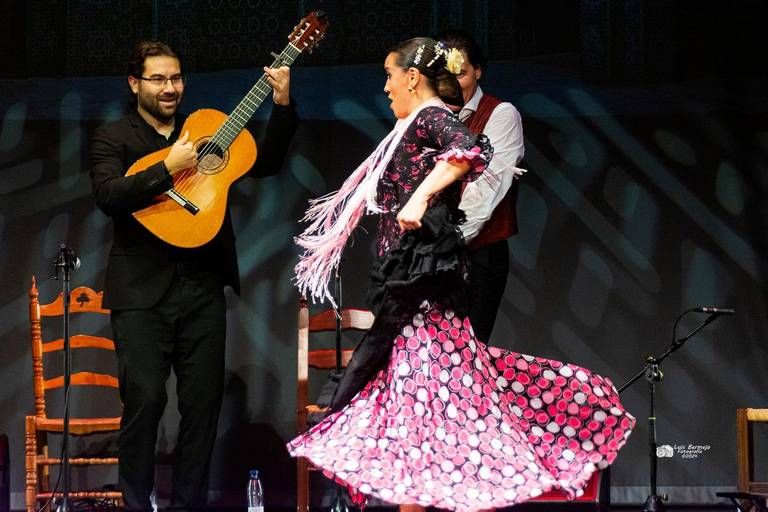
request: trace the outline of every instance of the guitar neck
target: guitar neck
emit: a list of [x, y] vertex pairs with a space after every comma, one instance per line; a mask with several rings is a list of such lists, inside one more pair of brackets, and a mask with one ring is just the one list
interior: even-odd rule
[[[271, 91], [272, 87], [269, 83], [265, 72], [245, 97], [238, 105], [212, 137], [211, 142], [215, 143], [223, 150], [227, 149], [247, 123], [261, 104]], [[276, 68], [284, 65], [291, 66], [301, 51], [289, 43], [269, 67]]]

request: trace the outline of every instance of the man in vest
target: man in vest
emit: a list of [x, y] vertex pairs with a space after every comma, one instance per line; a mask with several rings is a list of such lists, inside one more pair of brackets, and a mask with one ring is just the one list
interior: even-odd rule
[[456, 47], [465, 59], [458, 76], [465, 103], [458, 116], [474, 133], [483, 133], [489, 138], [495, 152], [488, 171], [479, 180], [466, 184], [460, 205], [468, 220], [460, 227], [466, 240], [468, 256], [471, 264], [469, 276], [477, 287], [477, 297], [469, 315], [476, 337], [485, 344], [489, 341], [499, 306], [505, 290], [509, 265], [509, 248], [506, 239], [517, 233], [516, 205], [518, 188], [517, 179], [524, 171], [516, 167], [524, 155], [523, 131], [520, 114], [512, 104], [500, 100], [483, 92], [478, 84], [486, 63], [481, 49], [472, 36], [463, 30], [445, 30], [436, 37], [449, 48]]

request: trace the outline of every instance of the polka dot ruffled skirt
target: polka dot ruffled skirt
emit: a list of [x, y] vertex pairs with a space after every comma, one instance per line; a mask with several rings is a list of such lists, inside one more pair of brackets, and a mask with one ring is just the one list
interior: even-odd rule
[[452, 311], [429, 306], [411, 320], [394, 342], [391, 360], [344, 409], [334, 414], [288, 444], [291, 455], [304, 457], [349, 489], [355, 503], [361, 506], [370, 495], [395, 504], [414, 503], [462, 512], [513, 505], [558, 487], [572, 498], [580, 495], [593, 472], [610, 464], [627, 439], [636, 420], [623, 409], [611, 382], [581, 367], [486, 346], [474, 338], [469, 320], [455, 316]]

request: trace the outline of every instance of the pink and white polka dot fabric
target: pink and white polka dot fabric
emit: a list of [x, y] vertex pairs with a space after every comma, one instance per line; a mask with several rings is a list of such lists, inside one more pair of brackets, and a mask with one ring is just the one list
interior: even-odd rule
[[442, 310], [429, 306], [414, 317], [395, 340], [390, 363], [345, 407], [287, 445], [291, 455], [304, 457], [348, 488], [356, 505], [364, 504], [367, 495], [395, 504], [414, 503], [462, 512], [516, 504], [555, 488], [564, 489], [570, 498], [579, 496], [593, 472], [610, 464], [629, 435], [636, 420], [623, 409], [611, 382], [581, 367], [488, 347], [474, 339], [469, 321], [455, 316], [451, 310]]

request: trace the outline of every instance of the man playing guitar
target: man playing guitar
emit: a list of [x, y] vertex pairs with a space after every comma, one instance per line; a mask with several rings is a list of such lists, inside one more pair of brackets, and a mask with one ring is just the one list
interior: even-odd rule
[[[225, 371], [226, 307], [223, 287], [229, 285], [239, 294], [240, 286], [234, 234], [225, 196], [223, 218], [205, 244], [169, 244], [143, 226], [134, 216], [173, 188], [181, 173], [199, 168], [199, 146], [187, 130], [182, 133], [183, 118], [176, 113], [186, 87], [179, 56], [166, 44], [152, 40], [139, 44], [131, 55], [127, 78], [134, 100], [125, 118], [96, 129], [91, 142], [91, 179], [96, 205], [114, 221], [114, 236], [107, 266], [104, 306], [111, 309], [111, 319], [118, 360], [118, 374], [124, 410], [119, 438], [119, 483], [126, 511], [151, 511], [150, 498], [154, 483], [156, 438], [159, 422], [167, 401], [166, 384], [172, 368], [178, 379], [177, 389], [181, 423], [174, 463], [170, 510], [194, 510], [206, 506], [210, 462], [222, 403]], [[275, 174], [280, 170], [299, 121], [295, 106], [289, 95], [290, 73], [288, 66], [264, 67], [265, 81], [273, 90], [274, 104], [264, 138], [259, 146], [259, 157], [247, 175], [255, 178]], [[159, 150], [165, 157], [125, 175], [135, 162]]]

